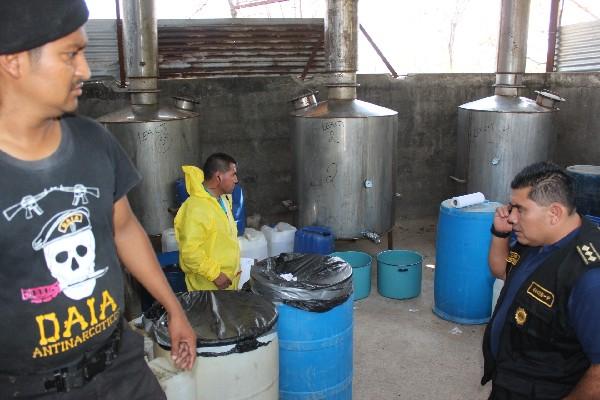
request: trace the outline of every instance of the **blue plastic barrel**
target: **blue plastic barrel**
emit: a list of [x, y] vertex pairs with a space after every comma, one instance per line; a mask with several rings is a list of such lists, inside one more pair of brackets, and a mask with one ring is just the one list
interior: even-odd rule
[[355, 251], [347, 251], [343, 252], [336, 252], [329, 254], [332, 256], [336, 256], [341, 258], [349, 264], [352, 266], [353, 291], [354, 301], [359, 300], [369, 296], [371, 288], [371, 273], [372, 257], [366, 253]]
[[436, 262], [434, 282], [434, 305], [433, 312], [441, 318], [463, 324], [479, 324], [488, 322], [491, 315], [491, 306], [494, 278], [491, 274], [488, 262], [488, 254], [491, 241], [490, 227], [493, 221], [495, 210], [502, 204], [495, 202], [486, 202], [462, 208], [454, 208], [450, 199], [441, 203], [437, 229], [436, 246]]
[[278, 323], [278, 332], [280, 349], [279, 380], [280, 389], [279, 400], [310, 400], [314, 399], [333, 400], [351, 400], [352, 396], [353, 308], [352, 295], [344, 303], [325, 312], [310, 312], [282, 304], [277, 306], [279, 316]]
[[[158, 261], [166, 278], [172, 289], [175, 293], [187, 291], [184, 272], [179, 267], [179, 251], [175, 251], [171, 252], [157, 253]], [[142, 287], [141, 298], [141, 306], [143, 312], [150, 307], [154, 302], [156, 300]]]
[[422, 257], [418, 252], [407, 250], [389, 250], [380, 252], [377, 256], [377, 278], [378, 292], [385, 297], [397, 299], [406, 299], [416, 297], [420, 294], [421, 290], [422, 274]]
[[246, 222], [246, 216], [245, 203], [243, 191], [240, 185], [237, 183], [232, 194], [232, 208], [234, 220], [236, 221], [238, 233], [238, 236], [242, 236], [244, 234]]
[[577, 210], [580, 214], [600, 215], [600, 166], [590, 165], [574, 165], [566, 168], [569, 175], [573, 178], [575, 195], [575, 202]]
[[184, 178], [180, 178], [175, 181], [175, 191], [176, 207], [180, 207], [183, 203], [189, 196], [188, 192], [187, 191]]
[[308, 254], [318, 254], [327, 255], [334, 251], [334, 236], [330, 228], [322, 226], [307, 226], [296, 231], [294, 239], [294, 252]]

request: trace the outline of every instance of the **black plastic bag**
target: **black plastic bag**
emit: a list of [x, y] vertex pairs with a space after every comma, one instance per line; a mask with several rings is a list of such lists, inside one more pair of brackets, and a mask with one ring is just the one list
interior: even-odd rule
[[[209, 349], [202, 355], [210, 355], [210, 348], [219, 346], [234, 345], [231, 351], [226, 353], [251, 351], [263, 344], [257, 338], [273, 329], [277, 319], [277, 312], [275, 306], [266, 299], [253, 293], [232, 291], [196, 291], [176, 294], [197, 336], [197, 348]], [[168, 315], [163, 307], [159, 303], [155, 304], [143, 314], [144, 326], [149, 327], [155, 341], [164, 348], [170, 349], [170, 338], [168, 330]], [[223, 352], [215, 355], [223, 355]]]
[[263, 260], [251, 267], [250, 281], [253, 292], [262, 295], [275, 302], [279, 302], [308, 311], [325, 312], [345, 302], [352, 295], [352, 269], [350, 265], [339, 257], [326, 256], [315, 254], [283, 253], [281, 255]]

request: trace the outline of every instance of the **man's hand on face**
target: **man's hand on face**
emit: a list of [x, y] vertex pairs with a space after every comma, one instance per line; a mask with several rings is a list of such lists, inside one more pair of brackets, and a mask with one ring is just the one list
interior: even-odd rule
[[496, 231], [504, 233], [504, 232], [508, 232], [512, 231], [512, 224], [508, 222], [508, 219], [512, 208], [511, 205], [505, 205], [497, 208], [494, 217], [493, 224]]
[[225, 274], [221, 272], [219, 275], [213, 282], [217, 287], [218, 289], [222, 290], [228, 288], [232, 283], [232, 282]]

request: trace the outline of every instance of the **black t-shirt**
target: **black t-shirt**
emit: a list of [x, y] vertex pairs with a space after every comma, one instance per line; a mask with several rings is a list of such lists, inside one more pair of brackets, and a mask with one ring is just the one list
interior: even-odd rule
[[109, 132], [93, 120], [74, 116], [66, 116], [61, 119], [61, 142], [58, 149], [47, 158], [37, 161], [18, 160], [0, 151], [0, 281], [3, 287], [0, 291], [0, 372], [17, 374], [47, 371], [78, 361], [85, 352], [94, 350], [103, 343], [114, 329], [124, 307], [122, 272], [114, 244], [112, 219], [114, 202], [123, 197], [141, 178], [120, 146]]

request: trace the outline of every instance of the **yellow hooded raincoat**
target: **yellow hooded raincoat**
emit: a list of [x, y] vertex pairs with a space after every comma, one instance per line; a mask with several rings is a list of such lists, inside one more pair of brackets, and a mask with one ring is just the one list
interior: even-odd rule
[[240, 251], [237, 236], [237, 227], [232, 212], [232, 203], [230, 195], [223, 195], [222, 198], [226, 207], [226, 214], [216, 198], [203, 188], [204, 174], [200, 168], [193, 166], [182, 166], [187, 190], [190, 196], [181, 206], [175, 218], [175, 231], [180, 253], [179, 259], [181, 268], [185, 273], [185, 279], [188, 290], [218, 290], [213, 282], [222, 271], [233, 283], [228, 289], [233, 290], [237, 289], [240, 269]]

